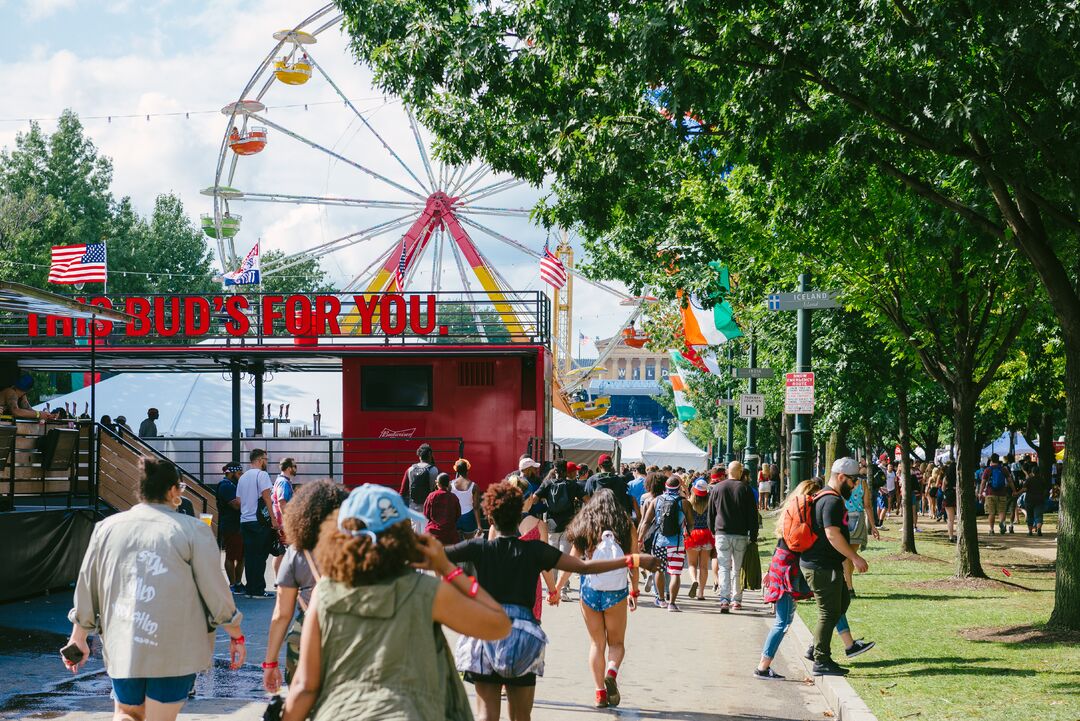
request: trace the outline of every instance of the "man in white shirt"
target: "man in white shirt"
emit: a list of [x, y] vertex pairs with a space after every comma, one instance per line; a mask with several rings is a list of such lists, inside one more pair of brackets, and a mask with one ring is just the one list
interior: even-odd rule
[[[275, 594], [265, 590], [265, 568], [272, 541], [279, 529], [279, 524], [272, 514], [271, 479], [266, 470], [268, 462], [266, 450], [255, 448], [249, 454], [251, 467], [241, 475], [237, 483], [237, 492], [241, 505], [241, 529], [244, 545], [245, 595], [249, 598], [274, 598]], [[259, 509], [260, 497], [265, 505]]]
[[897, 480], [896, 463], [890, 462], [887, 467], [886, 474], [886, 488], [888, 496], [888, 510], [895, 511], [897, 507]]

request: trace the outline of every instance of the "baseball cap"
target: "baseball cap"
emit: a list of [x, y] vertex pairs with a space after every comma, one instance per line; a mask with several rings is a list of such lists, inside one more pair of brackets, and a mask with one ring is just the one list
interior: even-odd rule
[[670, 489], [679, 488], [680, 484], [678, 477], [673, 475], [668, 478], [665, 483], [665, 487]]
[[34, 383], [33, 377], [29, 373], [24, 373], [18, 378], [14, 384], [14, 386], [17, 390], [24, 391], [28, 391], [33, 387]]
[[602, 454], [598, 459], [598, 465], [603, 465], [603, 464], [611, 462], [611, 456], [608, 454]]
[[707, 482], [703, 479], [696, 480], [691, 488], [694, 495], [703, 497], [708, 495], [709, 489]]
[[[366, 484], [353, 489], [339, 510], [338, 521], [339, 529], [354, 536], [363, 535], [365, 532], [376, 535], [401, 522], [408, 521], [424, 522], [426, 520], [422, 514], [409, 509], [400, 495], [388, 487], [375, 484]], [[342, 527], [343, 520], [353, 518], [363, 522], [366, 528], [360, 531], [349, 531]]]
[[237, 462], [229, 462], [223, 466], [222, 471], [223, 473], [236, 472], [240, 472], [244, 470], [242, 465]]
[[519, 460], [518, 470], [523, 471], [529, 468], [539, 468], [541, 464], [537, 462], [530, 457], [525, 457]]
[[831, 468], [831, 473], [838, 474], [843, 474], [852, 477], [860, 477], [860, 467], [857, 461], [849, 456], [835, 460]]
[[578, 464], [571, 462], [567, 462], [566, 466], [568, 473], [576, 473], [579, 468]]

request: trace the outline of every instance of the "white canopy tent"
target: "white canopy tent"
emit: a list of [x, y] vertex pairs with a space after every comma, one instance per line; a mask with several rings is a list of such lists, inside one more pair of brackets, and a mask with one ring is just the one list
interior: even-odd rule
[[649, 465], [679, 467], [688, 469], [705, 470], [708, 459], [706, 452], [695, 445], [685, 434], [682, 429], [678, 427], [664, 439], [658, 443], [644, 450], [642, 455], [644, 462]]
[[620, 443], [614, 437], [556, 409], [552, 409], [552, 440], [563, 450], [563, 455], [568, 461], [587, 464], [592, 468], [596, 466], [597, 459], [603, 454], [614, 455]]
[[[103, 380], [96, 385], [96, 404], [99, 415], [109, 415], [114, 420], [121, 414], [136, 433], [149, 407], [156, 407], [160, 414], [157, 425], [159, 435], [182, 437], [230, 437], [232, 426], [230, 377], [215, 373], [125, 373]], [[342, 431], [342, 380], [339, 372], [283, 372], [269, 375], [264, 382], [263, 402], [272, 404], [272, 415], [277, 415], [281, 404], [289, 404], [291, 425], [281, 425], [280, 435], [289, 436], [289, 427], [306, 425], [311, 428], [316, 399], [320, 399], [322, 436], [340, 436]], [[246, 429], [254, 426], [254, 387], [245, 380], [241, 386], [241, 427]], [[54, 409], [73, 402], [80, 413], [89, 401], [90, 387], [51, 399], [48, 403]], [[264, 423], [264, 435], [272, 435], [272, 425]]]
[[642, 455], [645, 449], [650, 448], [663, 440], [662, 438], [646, 428], [638, 431], [619, 440], [621, 452], [621, 461], [628, 463], [635, 463], [643, 460]]
[[[1003, 457], [1010, 453], [1010, 431], [1005, 431], [997, 438], [992, 441], [989, 445], [982, 449], [981, 456], [985, 458], [989, 457], [992, 453], [996, 453]], [[1020, 432], [1015, 433], [1015, 442], [1013, 453], [1017, 456], [1038, 453], [1024, 437]]]

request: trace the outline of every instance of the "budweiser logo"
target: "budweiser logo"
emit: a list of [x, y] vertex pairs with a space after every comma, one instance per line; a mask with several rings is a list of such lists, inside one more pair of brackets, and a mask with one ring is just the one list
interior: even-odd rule
[[393, 430], [386, 428], [384, 428], [379, 435], [379, 438], [411, 438], [415, 435], [416, 428], [412, 428], [399, 430]]

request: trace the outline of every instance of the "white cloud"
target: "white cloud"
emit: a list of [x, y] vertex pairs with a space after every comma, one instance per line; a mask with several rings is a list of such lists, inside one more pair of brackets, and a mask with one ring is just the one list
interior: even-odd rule
[[25, 0], [23, 7], [23, 17], [29, 22], [35, 22], [50, 17], [60, 10], [72, 8], [76, 3], [76, 0]]

